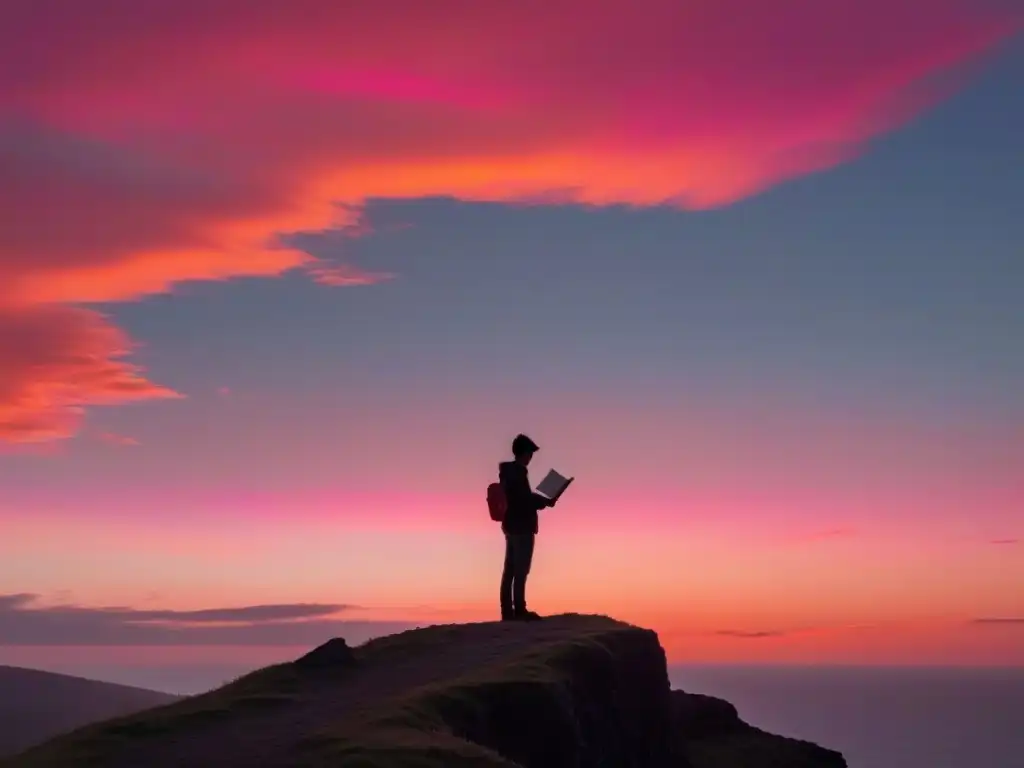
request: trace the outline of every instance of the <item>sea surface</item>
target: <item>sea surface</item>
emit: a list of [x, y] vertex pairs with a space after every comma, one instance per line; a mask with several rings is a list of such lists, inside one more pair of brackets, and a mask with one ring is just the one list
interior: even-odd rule
[[1024, 768], [1024, 668], [715, 666], [673, 666], [669, 672], [674, 688], [713, 695], [732, 701], [745, 721], [768, 731], [815, 742], [843, 752], [851, 768]]

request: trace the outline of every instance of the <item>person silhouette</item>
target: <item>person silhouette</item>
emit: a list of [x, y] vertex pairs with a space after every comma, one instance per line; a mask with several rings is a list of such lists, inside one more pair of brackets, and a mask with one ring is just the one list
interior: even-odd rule
[[531, 568], [538, 525], [538, 510], [556, 505], [554, 501], [533, 491], [529, 481], [527, 468], [534, 454], [540, 449], [533, 440], [523, 434], [518, 434], [512, 442], [513, 460], [499, 463], [499, 480], [507, 500], [507, 509], [501, 524], [505, 540], [505, 553], [500, 590], [501, 620], [538, 620], [540, 616], [526, 607], [526, 582]]

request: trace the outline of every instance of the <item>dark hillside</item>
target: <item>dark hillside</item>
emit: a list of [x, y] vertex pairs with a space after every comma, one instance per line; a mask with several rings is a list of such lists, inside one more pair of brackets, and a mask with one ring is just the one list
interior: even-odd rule
[[0, 755], [9, 755], [64, 732], [85, 725], [175, 701], [178, 697], [159, 692], [95, 681], [66, 675], [16, 667], [0, 666]]
[[725, 701], [670, 691], [665, 656], [654, 632], [598, 616], [563, 615], [542, 621], [435, 626], [377, 639], [351, 650], [338, 638], [298, 660], [260, 670], [218, 690], [140, 714], [85, 728], [24, 753], [3, 766], [100, 766], [120, 768], [216, 765], [220, 768], [323, 766], [523, 766], [529, 768], [577, 766], [692, 766], [696, 768], [842, 768], [846, 763], [838, 753], [802, 742], [772, 736], [745, 725]]

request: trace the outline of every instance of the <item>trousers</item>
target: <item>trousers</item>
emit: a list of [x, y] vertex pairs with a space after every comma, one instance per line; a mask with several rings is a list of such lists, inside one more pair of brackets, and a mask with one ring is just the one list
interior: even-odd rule
[[535, 534], [505, 534], [505, 555], [500, 590], [500, 604], [503, 612], [526, 611], [526, 598], [525, 591], [527, 578], [531, 568], [534, 550]]

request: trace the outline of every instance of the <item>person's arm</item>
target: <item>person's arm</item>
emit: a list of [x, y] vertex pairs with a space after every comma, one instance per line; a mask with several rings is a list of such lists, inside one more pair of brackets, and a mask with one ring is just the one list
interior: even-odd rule
[[532, 507], [537, 510], [552, 506], [553, 502], [541, 494], [535, 493], [530, 487], [525, 471], [517, 470], [511, 470], [502, 478], [509, 505], [525, 508]]

